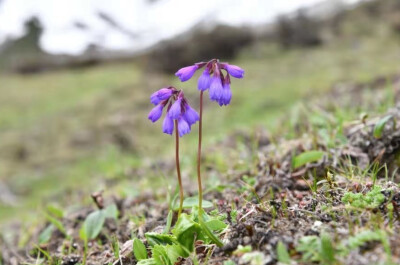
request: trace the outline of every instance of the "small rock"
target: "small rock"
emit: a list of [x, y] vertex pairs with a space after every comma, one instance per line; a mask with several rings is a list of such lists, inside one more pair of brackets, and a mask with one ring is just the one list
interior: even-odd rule
[[243, 238], [243, 244], [245, 245], [249, 245], [251, 242], [251, 238], [247, 236]]
[[301, 179], [300, 179], [296, 181], [294, 187], [297, 190], [309, 190], [309, 185], [305, 180]]

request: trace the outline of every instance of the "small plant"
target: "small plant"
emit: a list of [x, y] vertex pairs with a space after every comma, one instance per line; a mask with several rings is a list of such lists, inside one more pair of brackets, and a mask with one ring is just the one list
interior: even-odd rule
[[[135, 253], [136, 258], [139, 260], [138, 264], [174, 264], [179, 257], [190, 257], [194, 250], [194, 244], [198, 239], [206, 243], [213, 243], [220, 247], [223, 245], [219, 238], [214, 235], [214, 232], [220, 232], [226, 228], [226, 224], [220, 220], [218, 215], [211, 217], [206, 214], [203, 210], [203, 203], [201, 175], [202, 118], [203, 98], [204, 91], [209, 89], [210, 99], [218, 102], [220, 106], [227, 105], [231, 102], [232, 94], [230, 87], [230, 76], [237, 78], [242, 78], [245, 72], [239, 67], [225, 63], [221, 63], [216, 59], [212, 59], [211, 61], [198, 63], [181, 69], [176, 73], [180, 80], [185, 81], [189, 80], [197, 70], [204, 67], [204, 71], [198, 81], [198, 88], [200, 91], [200, 116], [190, 106], [182, 91], [172, 87], [162, 88], [151, 95], [150, 100], [155, 106], [148, 115], [148, 119], [154, 122], [160, 119], [163, 113], [163, 109], [167, 108], [166, 114], [163, 123], [163, 132], [167, 134], [172, 134], [175, 128], [176, 135], [175, 139], [176, 147], [176, 167], [180, 193], [180, 200], [178, 214], [178, 219], [173, 229], [171, 230], [172, 234], [168, 234], [171, 225], [172, 215], [169, 215], [167, 222], [167, 227], [162, 234], [152, 233], [146, 233], [146, 238], [152, 250], [152, 254], [151, 258], [143, 258], [146, 256]], [[186, 134], [190, 133], [192, 125], [196, 123], [199, 120], [199, 139], [198, 144], [197, 167], [198, 186], [199, 192], [197, 201], [193, 198], [187, 198], [184, 202], [179, 159], [179, 138]], [[193, 207], [190, 215], [181, 213], [183, 208]], [[143, 246], [136, 242], [136, 248], [141, 248], [144, 253]], [[205, 206], [213, 206], [210, 202], [204, 201]], [[225, 75], [222, 70], [226, 71]]]
[[374, 186], [371, 190], [365, 194], [361, 193], [358, 193], [346, 192], [342, 198], [342, 202], [345, 203], [350, 204], [352, 207], [364, 209], [368, 208], [371, 209], [379, 207], [385, 200], [385, 196], [382, 193], [382, 188], [379, 186]]
[[150, 100], [152, 104], [156, 105], [150, 112], [148, 116], [149, 120], [155, 122], [161, 118], [164, 108], [167, 107], [166, 114], [163, 123], [163, 132], [172, 135], [175, 127], [176, 136], [175, 138], [176, 150], [175, 154], [177, 175], [180, 193], [180, 201], [178, 214], [178, 218], [182, 212], [183, 200], [183, 190], [181, 176], [179, 156], [179, 136], [181, 137], [186, 134], [190, 133], [192, 124], [193, 125], [200, 119], [196, 111], [190, 107], [187, 100], [184, 96], [184, 92], [173, 87], [169, 87], [167, 88], [162, 88], [151, 95]]
[[290, 254], [289, 253], [285, 245], [280, 241], [279, 241], [277, 245], [276, 251], [277, 253], [277, 258], [280, 263], [285, 264], [290, 264], [291, 262]]
[[336, 259], [335, 256], [335, 249], [332, 244], [331, 239], [326, 233], [322, 233], [321, 237], [315, 236], [305, 236], [300, 239], [297, 247], [296, 248], [297, 251], [302, 253], [302, 261], [309, 262], [323, 262], [320, 264], [334, 264]]
[[189, 258], [195, 252], [195, 242], [199, 240], [203, 241], [205, 246], [212, 243], [222, 246], [222, 244], [213, 234], [213, 232], [221, 232], [228, 226], [217, 218], [219, 217], [211, 217], [204, 213], [202, 217], [205, 223], [199, 223], [199, 219], [197, 215], [197, 211], [192, 211], [192, 214], [183, 213], [180, 217], [172, 230], [172, 234], [159, 233], [149, 232], [144, 234], [151, 249], [151, 258], [148, 258], [145, 246], [140, 240], [134, 238], [133, 247], [134, 255], [137, 260], [139, 265], [154, 265], [175, 264], [179, 257]]
[[[237, 78], [244, 78], [244, 70], [237, 66], [226, 63], [220, 63], [218, 59], [213, 59], [208, 62], [200, 62], [193, 65], [182, 68], [176, 72], [176, 76], [183, 82], [189, 80], [194, 74], [198, 70], [204, 67], [204, 71], [198, 80], [198, 89], [200, 92], [200, 100], [199, 133], [197, 161], [197, 172], [199, 196], [199, 215], [201, 218], [202, 204], [202, 191], [201, 168], [201, 158], [202, 136], [202, 124], [203, 102], [203, 97], [204, 91], [209, 90], [209, 94], [210, 100], [215, 101], [221, 106], [230, 104], [232, 97], [232, 93], [230, 87], [231, 81], [230, 76]], [[223, 70], [226, 72], [224, 76]]]

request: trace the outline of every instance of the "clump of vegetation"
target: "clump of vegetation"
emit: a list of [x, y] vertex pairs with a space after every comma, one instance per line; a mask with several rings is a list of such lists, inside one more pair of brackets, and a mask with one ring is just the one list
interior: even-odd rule
[[371, 208], [371, 209], [378, 208], [381, 204], [385, 202], [386, 198], [384, 194], [382, 194], [383, 189], [379, 186], [374, 186], [372, 189], [364, 194], [360, 192], [361, 193], [346, 192], [343, 197], [342, 200], [344, 203], [349, 204], [353, 207], [364, 209]]

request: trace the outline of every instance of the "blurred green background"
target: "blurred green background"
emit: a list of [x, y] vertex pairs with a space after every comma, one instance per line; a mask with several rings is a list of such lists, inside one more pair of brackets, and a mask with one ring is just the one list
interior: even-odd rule
[[[183, 89], [193, 105], [198, 108], [197, 74], [193, 80], [181, 84], [173, 74], [179, 68], [195, 62], [216, 57], [242, 67], [246, 72], [244, 80], [232, 80], [233, 100], [229, 107], [220, 107], [215, 103], [206, 101], [204, 127], [205, 147], [210, 146], [237, 130], [252, 130], [261, 126], [273, 132], [277, 123], [296, 103], [326, 93], [336, 84], [365, 82], [400, 73], [400, 4], [394, 0], [359, 1], [351, 6], [344, 5], [328, 14], [311, 15], [318, 11], [313, 6], [276, 17], [272, 22], [244, 27], [220, 25], [201, 27], [197, 25], [190, 31], [160, 43], [139, 53], [114, 53], [99, 49], [90, 50], [84, 54], [72, 56], [48, 54], [40, 46], [41, 26], [39, 17], [26, 22], [26, 35], [5, 42], [0, 50], [0, 223], [25, 216], [30, 216], [49, 203], [72, 204], [90, 200], [89, 193], [103, 189], [118, 196], [130, 196], [175, 182], [175, 178], [159, 172], [173, 159], [173, 138], [161, 132], [161, 121], [153, 124], [146, 117], [152, 107], [149, 101], [150, 94], [159, 88], [171, 85]], [[185, 175], [193, 176], [197, 136], [197, 124], [193, 134], [183, 137], [181, 154]]]

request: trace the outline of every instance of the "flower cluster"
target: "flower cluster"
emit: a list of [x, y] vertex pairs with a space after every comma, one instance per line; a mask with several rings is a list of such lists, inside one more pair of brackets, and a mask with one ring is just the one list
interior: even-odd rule
[[167, 109], [163, 124], [163, 132], [167, 134], [172, 134], [175, 126], [174, 120], [178, 121], [177, 122], [177, 129], [180, 136], [181, 137], [186, 134], [190, 133], [192, 125], [196, 123], [199, 119], [199, 115], [194, 109], [190, 107], [187, 100], [184, 96], [184, 92], [173, 87], [166, 88], [162, 88], [151, 95], [150, 100], [152, 104], [156, 105], [150, 112], [147, 118], [153, 122], [155, 122], [161, 118], [164, 109], [167, 105]]
[[[198, 80], [198, 89], [202, 91], [209, 89], [209, 95], [211, 100], [218, 102], [220, 106], [227, 105], [231, 102], [232, 94], [230, 87], [231, 82], [230, 77], [240, 78], [244, 78], [244, 70], [239, 67], [235, 65], [231, 65], [227, 63], [220, 63], [218, 59], [213, 59], [208, 62], [200, 62], [193, 65], [182, 68], [174, 74], [183, 82], [189, 80], [194, 74], [198, 70], [204, 67], [204, 71]], [[224, 76], [223, 70], [226, 72]]]

